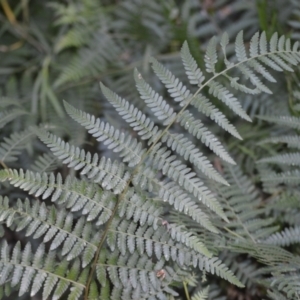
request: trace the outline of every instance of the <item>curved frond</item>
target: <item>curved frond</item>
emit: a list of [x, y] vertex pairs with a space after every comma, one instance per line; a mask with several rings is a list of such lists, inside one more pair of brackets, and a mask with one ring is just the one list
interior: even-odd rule
[[69, 115], [76, 121], [87, 129], [89, 133], [93, 135], [97, 140], [103, 142], [107, 147], [115, 152], [122, 152], [118, 155], [123, 158], [123, 162], [127, 162], [131, 168], [136, 165], [140, 162], [141, 158], [145, 152], [145, 149], [142, 149], [142, 144], [132, 137], [125, 134], [119, 130], [115, 130], [114, 127], [109, 124], [102, 121], [98, 118], [97, 119], [91, 115], [76, 109], [72, 106], [66, 102], [63, 102]]
[[84, 169], [80, 172], [96, 183], [100, 183], [103, 188], [107, 190], [112, 190], [116, 194], [121, 193], [125, 187], [126, 183], [130, 176], [129, 172], [125, 171], [125, 166], [116, 161], [112, 163], [110, 159], [103, 157], [100, 160], [98, 154], [91, 155], [90, 152], [85, 152], [84, 150], [66, 143], [60, 138], [48, 133], [40, 132], [39, 137], [51, 150], [55, 156], [62, 160], [62, 163], [68, 164], [68, 167], [74, 167], [75, 170]]

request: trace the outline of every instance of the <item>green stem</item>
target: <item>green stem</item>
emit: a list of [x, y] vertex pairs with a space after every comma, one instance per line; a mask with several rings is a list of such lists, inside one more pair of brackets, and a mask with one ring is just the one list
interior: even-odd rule
[[187, 284], [184, 280], [183, 283], [185, 293], [187, 300], [191, 300], [188, 289]]

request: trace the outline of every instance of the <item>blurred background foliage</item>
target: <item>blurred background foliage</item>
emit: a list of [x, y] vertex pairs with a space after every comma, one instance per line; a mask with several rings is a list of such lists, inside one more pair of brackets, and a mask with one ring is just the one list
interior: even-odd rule
[[[229, 35], [231, 43], [228, 48], [228, 58], [234, 50], [234, 39], [240, 30], [244, 30], [244, 37], [246, 44], [256, 31], [266, 31], [268, 38], [276, 31], [295, 40], [300, 38], [300, 3], [296, 0], [126, 0], [69, 0], [51, 1], [29, 0], [0, 0], [0, 138], [2, 148], [10, 135], [15, 144], [6, 147], [14, 147], [18, 158], [6, 161], [0, 151], [0, 161], [3, 167], [20, 168], [50, 172], [57, 168], [65, 174], [70, 171], [49, 154], [45, 154], [45, 149], [28, 128], [42, 123], [57, 134], [77, 145], [83, 145], [86, 149], [103, 153], [107, 151], [97, 144], [93, 138], [88, 137], [85, 130], [67, 117], [62, 104], [63, 99], [78, 108], [110, 122], [116, 128], [123, 128], [127, 125], [121, 121], [114, 110], [106, 101], [100, 92], [99, 85], [100, 81], [141, 109], [148, 115], [152, 114], [141, 101], [135, 88], [133, 73], [134, 68], [138, 68], [147, 82], [168, 99], [163, 86], [154, 75], [149, 66], [149, 57], [154, 56], [183, 81], [187, 83], [180, 57], [180, 48], [186, 39], [199, 67], [203, 66], [203, 59], [207, 43], [212, 36], [219, 38], [225, 30]], [[277, 153], [283, 146], [256, 142], [272, 135], [285, 134], [287, 130], [280, 126], [267, 123], [254, 116], [287, 115], [300, 117], [300, 82], [297, 70], [291, 74], [282, 73], [277, 76], [279, 84], [272, 85], [273, 95], [244, 95], [240, 98], [243, 107], [254, 120], [254, 123], [247, 123], [237, 118], [219, 102], [213, 103], [222, 109], [238, 129], [243, 141], [236, 140], [215, 130], [221, 141], [226, 145], [240, 167], [253, 182], [257, 184], [259, 175], [255, 162], [264, 156]], [[211, 286], [209, 299], [261, 299], [261, 290], [254, 288], [251, 280], [258, 275], [252, 270], [254, 266], [250, 260], [244, 262], [249, 277], [246, 281], [248, 290], [242, 293], [231, 286], [221, 291], [220, 287]], [[7, 184], [2, 184], [0, 194], [11, 193], [11, 197], [16, 198], [20, 195]], [[234, 254], [226, 255], [229, 264], [234, 270], [236, 262]], [[2, 235], [6, 234], [7, 239], [14, 239], [13, 235], [2, 228]], [[274, 196], [274, 191], [265, 186], [261, 193], [270, 193]], [[213, 129], [213, 122], [200, 116]], [[291, 226], [300, 223], [296, 219], [290, 220]], [[278, 206], [281, 200], [275, 197], [274, 203]], [[289, 221], [280, 216], [282, 224]], [[294, 208], [299, 216], [299, 205]], [[18, 132], [22, 133], [22, 140], [19, 139]], [[221, 168], [216, 159], [215, 166]], [[221, 61], [218, 68], [224, 68]], [[105, 156], [113, 156], [110, 151]], [[268, 212], [272, 214], [271, 207]]]

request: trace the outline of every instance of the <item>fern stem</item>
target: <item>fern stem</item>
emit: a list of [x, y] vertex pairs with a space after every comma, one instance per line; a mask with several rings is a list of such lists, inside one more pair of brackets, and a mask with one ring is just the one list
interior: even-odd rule
[[1, 160], [0, 159], [0, 163], [4, 169], [8, 169], [7, 165]]
[[190, 300], [190, 297], [189, 292], [187, 286], [187, 284], [184, 280], [183, 283], [185, 293], [187, 300]]
[[[103, 234], [97, 248], [97, 250], [88, 278], [86, 287], [85, 292], [84, 300], [88, 300], [89, 289], [91, 284], [92, 280], [96, 267], [97, 262], [103, 245], [107, 236], [110, 225], [114, 218], [117, 211], [119, 205], [123, 199], [126, 194], [131, 183], [134, 177], [138, 172], [140, 167], [148, 155], [153, 149], [164, 135], [168, 132], [169, 128], [175, 123], [179, 116], [181, 116], [197, 95], [207, 86], [214, 80], [218, 77], [223, 75], [232, 69], [238, 66], [247, 62], [264, 56], [268, 56], [272, 54], [284, 53], [294, 52], [292, 51], [275, 51], [264, 53], [236, 63], [227, 68], [219, 73], [215, 74], [201, 86], [198, 89], [190, 98], [178, 113], [176, 117], [169, 123], [153, 143], [149, 149], [145, 152], [140, 161], [135, 168], [132, 173], [131, 177], [129, 178], [123, 191], [119, 196], [116, 204], [109, 219], [106, 224]], [[257, 243], [250, 234], [246, 228], [244, 228], [254, 243]]]

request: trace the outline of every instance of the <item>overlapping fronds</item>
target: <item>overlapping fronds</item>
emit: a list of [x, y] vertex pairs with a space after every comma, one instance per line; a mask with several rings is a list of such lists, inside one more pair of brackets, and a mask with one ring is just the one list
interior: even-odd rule
[[[298, 43], [292, 45], [289, 39], [273, 34], [269, 43], [265, 32], [253, 34], [247, 50], [242, 31], [236, 35], [234, 47], [235, 57], [227, 57], [228, 35], [224, 34], [219, 42], [215, 37], [208, 42], [201, 68], [185, 41], [180, 53], [186, 77], [185, 81], [154, 58], [148, 59], [160, 83], [151, 79], [149, 85], [138, 70], [134, 70], [135, 91], [143, 104], [138, 108], [112, 91], [101, 83], [102, 94], [128, 124], [133, 132], [118, 129], [108, 115], [100, 119], [65, 102], [65, 108], [70, 117], [85, 128], [95, 139], [117, 154], [117, 159], [112, 161], [101, 153], [92, 153], [66, 142], [58, 136], [40, 129], [35, 131], [42, 142], [50, 149], [54, 156], [40, 156], [30, 167], [36, 172], [10, 169], [4, 164], [0, 174], [0, 180], [19, 188], [18, 200], [0, 197], [0, 219], [9, 228], [42, 242], [33, 258], [29, 244], [21, 251], [18, 243], [10, 254], [7, 244], [3, 244], [1, 253], [0, 282], [4, 284], [11, 277], [11, 286], [18, 289], [20, 297], [28, 291], [32, 296], [41, 291], [43, 299], [57, 299], [68, 294], [69, 299], [167, 299], [178, 294], [173, 289], [174, 282], [185, 282], [184, 276], [196, 269], [205, 278], [206, 273], [218, 276], [239, 287], [246, 285], [250, 288], [260, 279], [267, 288], [273, 287], [291, 298], [298, 294], [297, 282], [299, 258], [279, 247], [299, 242], [299, 225], [277, 233], [276, 216], [261, 205], [262, 197], [251, 180], [244, 175], [229, 153], [224, 142], [214, 130], [219, 127], [237, 139], [242, 139], [236, 128], [230, 121], [232, 112], [239, 118], [252, 122], [239, 100], [241, 93], [256, 95], [263, 93], [271, 94], [272, 90], [266, 83], [274, 84], [277, 78], [273, 71], [287, 72], [300, 62]], [[117, 66], [123, 45], [111, 37], [107, 28], [90, 37], [94, 40], [90, 45], [84, 41], [83, 32], [79, 32], [73, 45], [66, 34], [56, 48], [58, 52], [75, 45], [86, 45], [79, 51], [80, 55], [67, 66], [58, 77], [52, 89], [102, 73], [111, 65]], [[261, 160], [264, 187], [268, 180], [279, 183], [285, 182], [287, 173], [294, 177], [294, 183], [299, 183], [299, 138], [295, 131], [300, 128], [299, 118], [294, 117], [263, 116], [262, 119], [291, 127], [291, 132], [287, 135], [266, 140], [259, 145], [270, 143], [291, 147], [294, 152], [280, 153]], [[151, 44], [154, 38], [163, 38], [162, 33], [170, 24], [162, 17], [160, 9], [165, 7], [163, 3], [136, 0], [131, 3], [126, 1], [119, 6], [124, 9], [118, 12], [141, 26], [135, 35], [141, 35], [140, 29], [145, 29], [145, 38]], [[0, 145], [1, 162], [13, 161], [27, 140], [25, 132], [14, 134]], [[69, 11], [67, 19], [58, 18], [57, 24], [80, 24], [80, 19]], [[192, 300], [208, 299], [211, 292], [207, 288], [193, 295]], [[67, 166], [53, 173], [56, 158]], [[251, 259], [267, 265], [260, 274]], [[211, 123], [198, 118], [198, 111], [218, 125], [210, 127]], [[210, 159], [212, 152], [224, 161], [225, 166]], [[241, 253], [252, 257], [242, 263], [237, 263]], [[144, 17], [138, 15], [139, 9], [144, 6], [149, 8]], [[67, 167], [73, 169], [73, 176], [62, 177]], [[224, 250], [237, 252], [226, 257], [218, 256]], [[57, 4], [55, 9], [64, 11], [66, 6]], [[267, 274], [267, 267], [274, 277], [260, 276]], [[119, 21], [111, 27], [116, 28], [125, 22]], [[288, 279], [278, 283], [284, 273]], [[152, 25], [154, 20], [164, 28]], [[276, 273], [281, 264], [285, 269]], [[149, 110], [143, 113], [142, 108], [147, 106]], [[4, 116], [4, 121], [13, 118]], [[94, 7], [89, 3], [83, 6]], [[26, 198], [27, 193], [33, 198]], [[45, 250], [45, 242], [49, 250]]]
[[125, 170], [125, 166], [115, 161], [112, 163], [110, 159], [103, 157], [100, 160], [97, 154], [92, 155], [90, 152], [85, 152], [84, 150], [66, 143], [60, 138], [54, 135], [43, 132], [41, 132], [39, 136], [42, 141], [52, 150], [54, 155], [61, 159], [64, 164], [68, 164], [68, 167], [72, 167], [76, 170], [82, 169], [80, 173], [85, 175], [96, 183], [101, 182], [102, 187], [108, 190], [112, 190], [116, 195], [122, 192], [126, 185], [126, 180], [130, 178], [130, 173]]
[[65, 260], [60, 262], [55, 254], [50, 252], [46, 252], [44, 244], [41, 244], [33, 255], [31, 244], [28, 243], [22, 251], [20, 241], [15, 245], [12, 251], [6, 242], [4, 241], [1, 246], [1, 258], [0, 262], [1, 266], [1, 282], [2, 284], [9, 280], [12, 287], [17, 287], [19, 292], [19, 298], [27, 292], [32, 296], [36, 295], [39, 291], [42, 291], [42, 299], [48, 299], [51, 295], [53, 299], [60, 299], [66, 290], [70, 288], [68, 299], [79, 299], [84, 290], [87, 277], [87, 270], [80, 272], [80, 261], [74, 261], [71, 265]]
[[226, 215], [230, 222], [225, 228], [229, 235], [229, 236], [234, 235], [240, 239], [244, 240], [248, 240], [254, 243], [263, 238], [267, 237], [278, 229], [278, 227], [273, 225], [275, 219], [264, 217], [264, 209], [259, 207], [260, 201], [259, 195], [253, 184], [241, 171], [238, 167], [228, 167], [230, 166], [224, 168], [225, 177], [231, 186], [227, 187], [223, 186], [219, 187], [219, 196], [223, 199], [222, 202]]
[[71, 117], [87, 129], [90, 134], [91, 134], [99, 141], [115, 152], [122, 152], [118, 155], [123, 158], [123, 162], [128, 162], [129, 166], [133, 167], [139, 163], [146, 149], [142, 149], [142, 144], [135, 139], [130, 136], [125, 134], [119, 130], [115, 130], [113, 126], [100, 120], [100, 119], [78, 110], [69, 104], [65, 102], [65, 106], [67, 111]]

